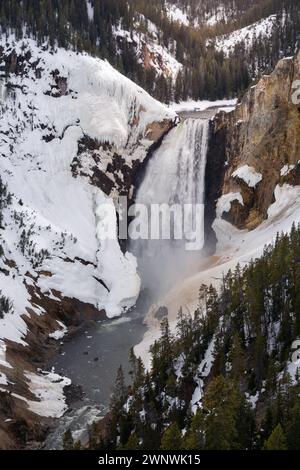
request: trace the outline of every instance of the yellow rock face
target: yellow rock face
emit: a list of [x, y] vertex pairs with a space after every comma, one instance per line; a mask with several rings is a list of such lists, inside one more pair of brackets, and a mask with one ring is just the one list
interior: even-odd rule
[[[241, 102], [233, 112], [218, 119], [218, 126], [226, 129], [226, 160], [229, 164], [226, 169], [222, 189], [223, 194], [232, 191], [241, 193], [244, 201], [244, 207], [240, 205], [233, 207], [228, 215], [228, 219], [240, 228], [254, 228], [266, 218], [268, 208], [273, 201], [274, 189], [278, 183], [300, 184], [300, 129], [300, 105], [294, 104], [292, 99], [296, 80], [300, 80], [300, 52], [297, 57], [284, 59], [279, 62], [271, 75], [262, 77], [258, 83], [247, 91]], [[262, 175], [262, 180], [254, 187], [250, 187], [243, 181], [233, 176], [234, 171], [246, 164]], [[295, 167], [285, 175], [281, 175], [281, 170], [286, 165]]]

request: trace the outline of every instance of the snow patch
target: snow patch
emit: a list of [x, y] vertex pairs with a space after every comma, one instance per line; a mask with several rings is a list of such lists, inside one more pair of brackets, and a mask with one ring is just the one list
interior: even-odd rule
[[295, 167], [297, 165], [291, 164], [293, 165], [284, 165], [281, 169], [280, 174], [281, 176], [285, 176], [289, 174]]
[[[150, 33], [151, 37], [142, 32], [124, 30], [120, 23], [117, 27], [113, 27], [113, 34], [117, 37], [121, 38], [134, 45], [136, 49], [136, 53], [139, 58], [139, 63], [145, 63], [146, 67], [150, 67], [154, 69], [158, 76], [162, 75], [166, 78], [171, 78], [175, 82], [178, 72], [182, 69], [183, 65], [175, 59], [175, 54], [170, 50], [172, 49], [159, 44], [158, 36], [159, 32], [156, 26], [140, 14], [144, 24], [146, 22], [148, 33]], [[135, 22], [135, 28], [139, 29], [140, 25], [140, 21]]]
[[94, 8], [91, 2], [91, 0], [87, 0], [87, 12], [89, 21], [93, 21], [94, 17]]
[[57, 374], [52, 370], [51, 372], [47, 372], [41, 371], [40, 374], [29, 373], [25, 373], [25, 375], [29, 381], [29, 386], [30, 390], [36, 397], [39, 401], [26, 400], [31, 411], [41, 416], [47, 417], [58, 418], [62, 416], [68, 408], [65, 402], [65, 397], [63, 391], [64, 387], [71, 384], [71, 380], [65, 377], [63, 377]]
[[221, 196], [218, 200], [216, 210], [216, 214], [218, 218], [222, 217], [223, 213], [225, 212], [229, 212], [231, 208], [231, 203], [234, 201], [238, 201], [242, 206], [243, 204], [243, 198], [241, 194], [237, 192], [235, 193], [231, 192]]
[[[28, 292], [23, 282], [23, 277], [10, 273], [9, 276], [0, 275], [1, 289], [2, 295], [12, 300], [12, 311], [4, 314], [4, 318], [0, 320], [0, 339], [6, 339], [26, 345], [26, 343], [24, 339], [27, 333], [27, 326], [22, 316], [28, 314], [26, 309], [30, 307]], [[35, 313], [39, 313], [37, 309]]]
[[174, 22], [176, 22], [185, 26], [189, 26], [190, 22], [187, 13], [185, 12], [176, 5], [169, 3], [166, 4], [167, 15], [170, 20]]
[[268, 212], [268, 219], [275, 218], [280, 216], [284, 217], [284, 215], [290, 213], [300, 199], [300, 186], [293, 186], [286, 184], [282, 185], [284, 186], [277, 185], [274, 192], [275, 202], [269, 207]]
[[249, 166], [250, 165], [243, 165], [233, 172], [232, 177], [242, 179], [249, 187], [254, 188], [262, 179], [263, 178], [261, 173], [257, 172], [254, 168]]
[[194, 391], [191, 401], [191, 405], [192, 413], [195, 414], [198, 408], [201, 407], [201, 401], [203, 394], [203, 379], [208, 377], [212, 367], [214, 358], [213, 355], [215, 344], [215, 337], [213, 337], [205, 353], [205, 355], [201, 363], [200, 363], [196, 377], [194, 378], [197, 384], [197, 386]]
[[0, 372], [0, 385], [7, 386], [8, 384], [7, 378], [5, 374]]
[[[223, 51], [226, 56], [231, 55], [234, 51], [236, 46], [242, 43], [244, 43], [246, 51], [250, 49], [253, 44], [255, 40], [260, 38], [266, 40], [271, 37], [275, 27], [277, 19], [276, 15], [272, 15], [244, 28], [235, 31], [227, 35], [224, 35], [216, 38], [214, 42], [215, 46], [218, 51]], [[211, 44], [212, 40], [208, 40], [207, 45]]]
[[258, 390], [257, 393], [254, 395], [250, 395], [250, 394], [246, 392], [245, 395], [246, 399], [251, 406], [252, 409], [255, 409], [256, 407], [256, 405], [260, 395], [260, 393]]
[[55, 339], [56, 340], [60, 340], [64, 337], [67, 332], [67, 327], [61, 322], [57, 320], [57, 322], [60, 327], [61, 328], [57, 330], [52, 333], [49, 334], [49, 338]]

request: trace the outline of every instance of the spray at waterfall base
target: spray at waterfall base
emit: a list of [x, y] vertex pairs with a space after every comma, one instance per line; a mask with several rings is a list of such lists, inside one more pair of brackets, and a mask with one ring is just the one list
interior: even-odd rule
[[[101, 205], [98, 209], [98, 216], [102, 224], [101, 240], [113, 240], [117, 238], [120, 240], [125, 240], [129, 239], [134, 241], [143, 240], [170, 240], [185, 242], [185, 251], [199, 251], [203, 248], [204, 242], [204, 229], [203, 225], [204, 205], [188, 203], [184, 204], [151, 204], [147, 205], [138, 203], [128, 207], [128, 201], [126, 196], [120, 196], [114, 206], [110, 203]], [[119, 215], [118, 232], [115, 228], [115, 209]]]
[[[203, 253], [204, 239], [204, 204], [198, 204], [143, 204], [139, 203], [128, 206], [127, 196], [121, 196], [115, 204], [107, 203], [98, 208], [98, 219], [102, 224], [101, 236], [106, 240], [117, 239], [128, 240], [127, 247], [137, 258], [138, 270], [142, 280], [142, 288], [147, 290], [154, 300], [178, 281], [182, 277], [191, 272], [191, 268], [195, 264], [195, 270]], [[116, 212], [118, 216], [118, 231], [116, 227]]]

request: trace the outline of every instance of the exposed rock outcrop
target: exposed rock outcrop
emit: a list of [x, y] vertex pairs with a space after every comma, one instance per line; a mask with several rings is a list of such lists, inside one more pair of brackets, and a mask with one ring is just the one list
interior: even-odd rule
[[248, 90], [234, 111], [230, 113], [220, 112], [212, 122], [212, 142], [210, 146], [213, 159], [208, 158], [207, 198], [209, 206], [207, 210], [211, 221], [211, 206], [219, 195], [217, 187], [214, 183], [210, 163], [213, 162], [219, 179], [220, 164], [224, 161], [225, 167], [221, 189], [222, 194], [233, 193], [241, 193], [243, 200], [243, 205], [238, 201], [233, 201], [229, 212], [222, 216], [239, 228], [245, 228], [252, 229], [259, 225], [267, 216], [267, 212], [270, 205], [274, 200], [274, 191], [277, 184], [289, 183], [295, 185], [300, 183], [300, 107], [293, 98], [295, 91], [296, 81], [300, 79], [300, 52], [297, 57], [281, 59], [271, 75], [265, 76], [254, 86]]
[[153, 122], [147, 125], [145, 132], [150, 145], [145, 154], [131, 160], [122, 155], [115, 149], [110, 144], [101, 142], [88, 136], [84, 136], [78, 143], [78, 152], [72, 163], [73, 177], [82, 176], [89, 178], [89, 183], [99, 188], [107, 195], [125, 195], [131, 200], [139, 180], [139, 176], [153, 152], [160, 144], [163, 138], [175, 124], [176, 120], [169, 119], [165, 119], [160, 122]]

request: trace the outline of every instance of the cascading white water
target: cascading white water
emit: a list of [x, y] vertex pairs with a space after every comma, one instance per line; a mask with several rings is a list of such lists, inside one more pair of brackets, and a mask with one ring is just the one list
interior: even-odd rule
[[[182, 207], [186, 204], [204, 204], [206, 157], [207, 153], [209, 121], [205, 119], [189, 118], [184, 120], [168, 134], [160, 147], [154, 154], [148, 164], [146, 174], [137, 194], [136, 203], [145, 205], [156, 204], [178, 204]], [[182, 276], [189, 274], [193, 271], [200, 257], [199, 252], [190, 252], [185, 249], [185, 240], [143, 240], [132, 242], [130, 248], [137, 256], [144, 287], [149, 289], [156, 295], [167, 289]], [[204, 211], [200, 229], [204, 238]]]

